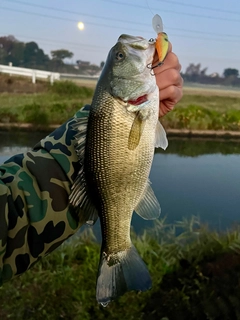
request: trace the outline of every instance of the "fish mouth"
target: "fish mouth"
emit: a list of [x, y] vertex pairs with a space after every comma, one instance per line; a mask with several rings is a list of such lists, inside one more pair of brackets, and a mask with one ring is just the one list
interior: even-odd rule
[[149, 40], [148, 42], [145, 38], [138, 36], [133, 36], [125, 34], [123, 34], [118, 38], [118, 42], [125, 44], [133, 48], [134, 49], [140, 50], [144, 50], [148, 49], [149, 45], [150, 45]]

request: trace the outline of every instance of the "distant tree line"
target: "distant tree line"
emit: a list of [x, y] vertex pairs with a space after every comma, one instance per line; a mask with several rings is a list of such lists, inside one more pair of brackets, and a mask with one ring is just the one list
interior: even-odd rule
[[[54, 71], [65, 73], [75, 73], [93, 75], [99, 74], [105, 63], [102, 61], [99, 66], [92, 64], [88, 61], [76, 60], [76, 63], [66, 63], [65, 59], [73, 59], [73, 53], [66, 49], [53, 50], [50, 57], [40, 48], [36, 42], [32, 41], [25, 43], [18, 40], [13, 36], [8, 36], [0, 37], [0, 64], [8, 65], [10, 62], [14, 66]], [[222, 76], [215, 72], [209, 75], [206, 74], [208, 68], [201, 68], [201, 64], [196, 64], [190, 63], [185, 72], [181, 74], [185, 82], [193, 82], [205, 84], [215, 84], [236, 86], [240, 86], [239, 70], [232, 68], [228, 68], [224, 70]]]
[[221, 77], [217, 72], [215, 72], [209, 75], [206, 74], [207, 68], [205, 68], [201, 69], [201, 64], [196, 64], [190, 63], [188, 67], [186, 69], [185, 73], [182, 73], [182, 76], [185, 82], [193, 82], [205, 84], [227, 85], [234, 86], [240, 86], [240, 83], [239, 72], [237, 69], [233, 68], [228, 68], [224, 69], [223, 74]]
[[5, 36], [0, 38], [0, 64], [8, 65], [10, 62], [14, 66], [47, 70], [55, 71], [59, 72], [82, 73], [89, 73], [95, 74], [101, 70], [101, 66], [92, 65], [91, 62], [81, 66], [76, 61], [76, 64], [70, 63], [65, 63], [64, 59], [72, 59], [73, 53], [68, 50], [64, 49], [55, 50], [51, 51], [51, 57], [44, 53], [43, 49], [39, 48], [38, 44], [33, 41], [25, 43], [18, 40], [13, 36]]

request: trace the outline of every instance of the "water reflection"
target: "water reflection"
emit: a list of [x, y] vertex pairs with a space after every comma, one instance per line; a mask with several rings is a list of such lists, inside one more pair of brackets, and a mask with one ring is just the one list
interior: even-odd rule
[[171, 154], [176, 154], [180, 156], [196, 157], [200, 155], [215, 154], [219, 153], [224, 155], [231, 154], [240, 154], [240, 139], [233, 140], [223, 139], [210, 140], [206, 139], [200, 139], [196, 138], [192, 139], [182, 138], [169, 139], [169, 145], [166, 151], [160, 149], [156, 149], [156, 153]]
[[[213, 227], [217, 229], [225, 229], [230, 227], [240, 221], [240, 141], [226, 140], [175, 139], [169, 139], [169, 146], [167, 151], [157, 150], [155, 155], [150, 177], [152, 182], [152, 186], [161, 205], [162, 211], [161, 217], [167, 216], [167, 221], [172, 222], [179, 220], [183, 217], [189, 217], [193, 215], [198, 215], [203, 222], [207, 222]], [[14, 154], [24, 152], [35, 145], [47, 133], [0, 133], [0, 159], [1, 163]], [[133, 221], [134, 228], [137, 232], [141, 232], [144, 228], [152, 226], [152, 222], [146, 221], [134, 214]], [[99, 234], [99, 227], [96, 232]]]
[[202, 221], [210, 223], [213, 228], [220, 229], [224, 229], [231, 226], [235, 223], [239, 223], [240, 219], [240, 155], [224, 155], [220, 154], [203, 155], [196, 158], [188, 157], [182, 157], [178, 155], [168, 154], [156, 154], [152, 168], [151, 179], [155, 192], [161, 204], [163, 215], [167, 215], [169, 221], [179, 220], [183, 217], [189, 217], [192, 215], [198, 215]]
[[0, 161], [3, 155], [5, 160], [6, 156], [12, 156], [12, 155], [25, 152], [32, 148], [36, 143], [44, 137], [46, 136], [46, 133], [36, 133], [28, 132], [30, 133], [22, 132], [0, 132]]

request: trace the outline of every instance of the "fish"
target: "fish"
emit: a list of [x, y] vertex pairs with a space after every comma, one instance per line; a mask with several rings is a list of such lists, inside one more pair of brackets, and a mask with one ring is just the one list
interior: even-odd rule
[[144, 219], [150, 220], [158, 218], [160, 214], [160, 206], [149, 181], [149, 175], [156, 147], [166, 148], [168, 144], [166, 133], [158, 118], [159, 110], [159, 90], [148, 66], [152, 61], [155, 51], [155, 44], [141, 37], [123, 34], [118, 38], [117, 42], [110, 50], [105, 64], [97, 84], [89, 110], [88, 116], [77, 119], [74, 128], [77, 132], [75, 137], [76, 141], [75, 149], [79, 159], [80, 169], [72, 186], [69, 199], [71, 207], [78, 211], [80, 222], [93, 225], [99, 217], [102, 235], [102, 241], [101, 252], [96, 284], [96, 298], [99, 303], [105, 306], [128, 291], [144, 291], [150, 289], [152, 285], [151, 278], [145, 264], [131, 241], [130, 232], [132, 216], [134, 211]]

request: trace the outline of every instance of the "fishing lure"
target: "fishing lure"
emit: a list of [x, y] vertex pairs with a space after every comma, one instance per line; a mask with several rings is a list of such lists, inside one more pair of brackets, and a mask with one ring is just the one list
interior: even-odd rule
[[168, 50], [169, 43], [168, 42], [168, 37], [166, 33], [164, 32], [163, 31], [163, 25], [161, 17], [157, 14], [153, 16], [152, 23], [153, 28], [157, 34], [157, 36], [156, 40], [152, 39], [148, 40], [151, 42], [155, 41], [155, 45], [159, 60], [159, 61], [157, 64], [157, 65], [151, 67], [151, 69], [155, 68], [163, 64], [165, 58], [167, 54]]

